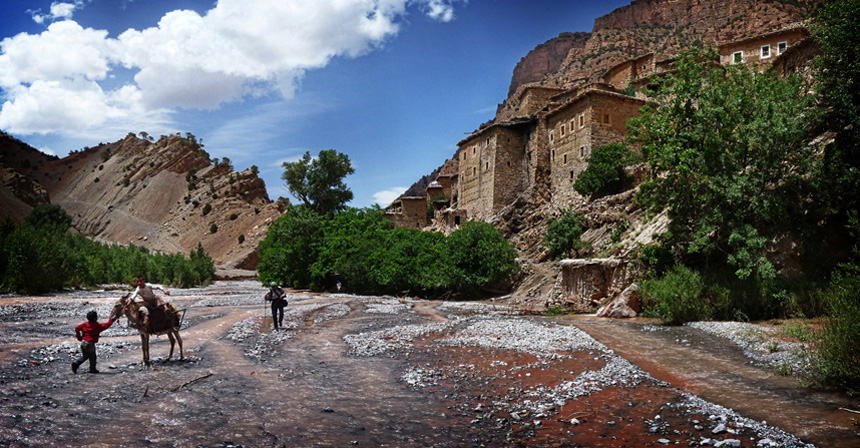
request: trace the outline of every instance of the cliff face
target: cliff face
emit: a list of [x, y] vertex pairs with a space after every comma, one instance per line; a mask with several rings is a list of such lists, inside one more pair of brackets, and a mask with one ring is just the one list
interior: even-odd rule
[[513, 95], [517, 88], [523, 84], [539, 81], [547, 74], [557, 71], [573, 48], [582, 50], [590, 37], [590, 33], [563, 33], [557, 37], [539, 45], [520, 60], [514, 69], [508, 96]]
[[[277, 206], [268, 198], [264, 182], [249, 170], [237, 173], [226, 163], [215, 164], [193, 139], [171, 136], [155, 141], [139, 138], [131, 134], [122, 140], [85, 149], [60, 159], [41, 164], [36, 178], [50, 202], [61, 206], [72, 216], [72, 227], [83, 234], [100, 241], [122, 244], [132, 244], [163, 252], [188, 254], [200, 242], [219, 268], [254, 269], [257, 243], [264, 238], [270, 222], [280, 215]], [[13, 210], [25, 216], [36, 201], [23, 208], [0, 190], [0, 203], [4, 210]]]
[[[635, 0], [630, 4], [597, 19], [592, 32], [560, 36], [540, 45], [522, 59], [514, 69], [508, 96], [512, 95], [521, 84], [533, 82], [552, 87], [569, 88], [582, 82], [597, 81], [604, 72], [614, 65], [637, 56], [653, 53], [660, 57], [672, 57], [697, 42], [705, 44], [719, 44], [776, 30], [790, 23], [799, 21], [808, 16], [817, 0], [784, 1], [774, 0]], [[556, 64], [558, 54], [566, 48], [567, 52], [560, 64]]]

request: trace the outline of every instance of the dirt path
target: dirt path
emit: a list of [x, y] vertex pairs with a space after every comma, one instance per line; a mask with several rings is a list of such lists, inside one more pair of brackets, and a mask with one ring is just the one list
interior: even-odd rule
[[[105, 333], [98, 346], [100, 375], [72, 374], [68, 364], [78, 353], [72, 330], [90, 308], [105, 317], [113, 299], [110, 292], [64, 294], [28, 302], [19, 298], [0, 298], [0, 446], [296, 447], [393, 446], [399, 447], [546, 446], [656, 446], [738, 440], [745, 446], [805, 446], [791, 435], [743, 417], [780, 422], [803, 421], [802, 413], [819, 405], [801, 390], [761, 369], [747, 365], [744, 360], [709, 336], [644, 333], [635, 325], [597, 321], [529, 318], [511, 315], [510, 310], [482, 303], [443, 303], [379, 297], [291, 294], [283, 331], [274, 332], [261, 298], [266, 290], [251, 282], [221, 282], [206, 289], [173, 291], [169, 300], [187, 310], [182, 334], [186, 360], [164, 361], [170, 346], [165, 336], [152, 342], [153, 369], [141, 368], [138, 334], [120, 322]], [[823, 447], [857, 445], [828, 444], [827, 431], [848, 442], [858, 441], [849, 426], [823, 415], [807, 425], [794, 425], [796, 434]], [[719, 404], [759, 400], [763, 405], [734, 406], [743, 416], [689, 396], [690, 391]], [[605, 345], [640, 367], [644, 372], [607, 349]], [[675, 344], [675, 336], [689, 342]]]

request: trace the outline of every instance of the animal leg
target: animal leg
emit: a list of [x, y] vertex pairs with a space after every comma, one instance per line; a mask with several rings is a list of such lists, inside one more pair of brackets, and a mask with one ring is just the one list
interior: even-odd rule
[[169, 360], [172, 358], [174, 351], [175, 339], [172, 333], [167, 333], [170, 343], [170, 350], [169, 355], [167, 359]]
[[180, 351], [180, 359], [183, 360], [184, 358], [183, 347], [183, 343], [179, 333], [178, 329], [174, 331], [175, 337], [178, 342]]
[[141, 340], [141, 346], [143, 357], [144, 364], [147, 368], [150, 366], [149, 353], [149, 335], [144, 332], [140, 332]]

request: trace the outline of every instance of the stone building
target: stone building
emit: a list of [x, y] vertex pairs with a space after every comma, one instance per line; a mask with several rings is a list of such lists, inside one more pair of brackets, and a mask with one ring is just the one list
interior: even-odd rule
[[610, 85], [617, 89], [622, 90], [626, 89], [628, 85], [632, 84], [634, 80], [653, 74], [656, 69], [656, 64], [657, 58], [655, 54], [651, 53], [644, 56], [628, 60], [614, 66], [607, 70], [601, 78], [603, 83]]
[[[499, 106], [495, 119], [481, 127], [459, 142], [457, 151], [447, 171], [439, 175], [427, 188], [424, 197], [403, 197], [389, 208], [394, 222], [410, 227], [428, 226], [427, 211], [428, 202], [432, 208], [434, 222], [448, 228], [455, 227], [467, 220], [489, 220], [503, 208], [515, 202], [519, 196], [531, 189], [533, 201], [546, 201], [556, 208], [570, 208], [585, 200], [572, 189], [574, 181], [587, 167], [587, 161], [594, 149], [625, 140], [627, 120], [637, 115], [647, 99], [643, 91], [656, 78], [676, 72], [675, 57], [651, 53], [630, 59], [609, 68], [597, 83], [586, 83], [582, 80], [573, 81], [572, 87], [565, 89], [534, 83], [520, 85], [511, 97]], [[725, 43], [718, 46], [721, 57], [718, 65], [762, 63], [782, 73], [806, 68], [816, 50], [805, 27], [799, 23], [767, 34]]]
[[775, 32], [769, 33], [725, 43], [718, 46], [720, 57], [720, 63], [724, 66], [740, 64], [762, 64], [762, 70], [773, 62], [779, 56], [796, 44], [809, 37], [809, 30], [801, 23], [795, 23]]
[[528, 168], [526, 154], [526, 147], [530, 134], [529, 130], [533, 120], [512, 120], [483, 127], [458, 143], [457, 158], [459, 162], [458, 187], [458, 208], [466, 213], [468, 219], [486, 220], [505, 205], [509, 204], [526, 186]]
[[580, 94], [562, 106], [547, 114], [545, 118], [548, 131], [548, 145], [550, 156], [552, 202], [558, 207], [570, 207], [577, 196], [573, 189], [573, 184], [580, 173], [588, 166], [587, 159], [595, 148], [624, 141], [626, 125], [628, 119], [639, 115], [638, 110], [646, 102], [635, 98], [609, 90], [603, 86], [594, 86], [594, 88], [583, 89]]
[[564, 89], [531, 84], [526, 84], [518, 87], [517, 91], [507, 100], [498, 107], [496, 118], [496, 122], [506, 121], [516, 117], [524, 117], [536, 114], [545, 108], [552, 97], [566, 91]]
[[424, 196], [405, 196], [399, 198], [386, 209], [385, 217], [391, 221], [398, 227], [422, 229], [429, 224], [427, 216], [427, 198]]

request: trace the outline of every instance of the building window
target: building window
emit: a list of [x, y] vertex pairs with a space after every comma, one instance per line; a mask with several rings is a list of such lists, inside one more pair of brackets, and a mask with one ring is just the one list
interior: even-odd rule
[[560, 131], [560, 136], [563, 137], [565, 136], [565, 124], [561, 124]]
[[489, 166], [488, 162], [486, 162], [485, 165], [485, 170], [488, 170]]
[[580, 158], [584, 158], [585, 154], [584, 153], [584, 146], [581, 146], [580, 149]]
[[574, 173], [575, 172], [571, 171], [569, 173], [569, 178], [572, 182], [574, 179]]
[[476, 167], [473, 167], [473, 175], [477, 174], [476, 173]]
[[765, 45], [761, 46], [761, 59], [765, 59], [770, 58], [771, 54], [771, 50], [770, 45]]
[[475, 154], [476, 150], [476, 146], [473, 146], [473, 154]]
[[508, 168], [509, 167], [511, 166], [511, 162], [509, 160], [507, 163]]
[[580, 114], [579, 117], [579, 126], [580, 128], [584, 127], [584, 114]]
[[485, 146], [489, 145], [490, 141], [490, 138], [487, 138], [485, 144]]
[[551, 159], [554, 160], [555, 158], [555, 150], [552, 150], [551, 153]]
[[786, 51], [788, 46], [787, 42], [783, 41], [785, 42], [779, 42], [777, 45], [777, 55], [781, 55], [784, 51]]
[[732, 56], [732, 63], [735, 64], [744, 64], [743, 51], [737, 51], [739, 52], [734, 52]]
[[566, 164], [567, 162], [567, 154], [564, 154], [563, 159], [563, 163]]
[[570, 127], [571, 132], [574, 132], [575, 126], [575, 120], [573, 119], [571, 119], [569, 125], [569, 129]]
[[554, 132], [551, 130], [549, 134], [549, 141], [552, 142], [554, 141]]
[[604, 113], [603, 116], [603, 124], [610, 124], [610, 116], [608, 113]]

